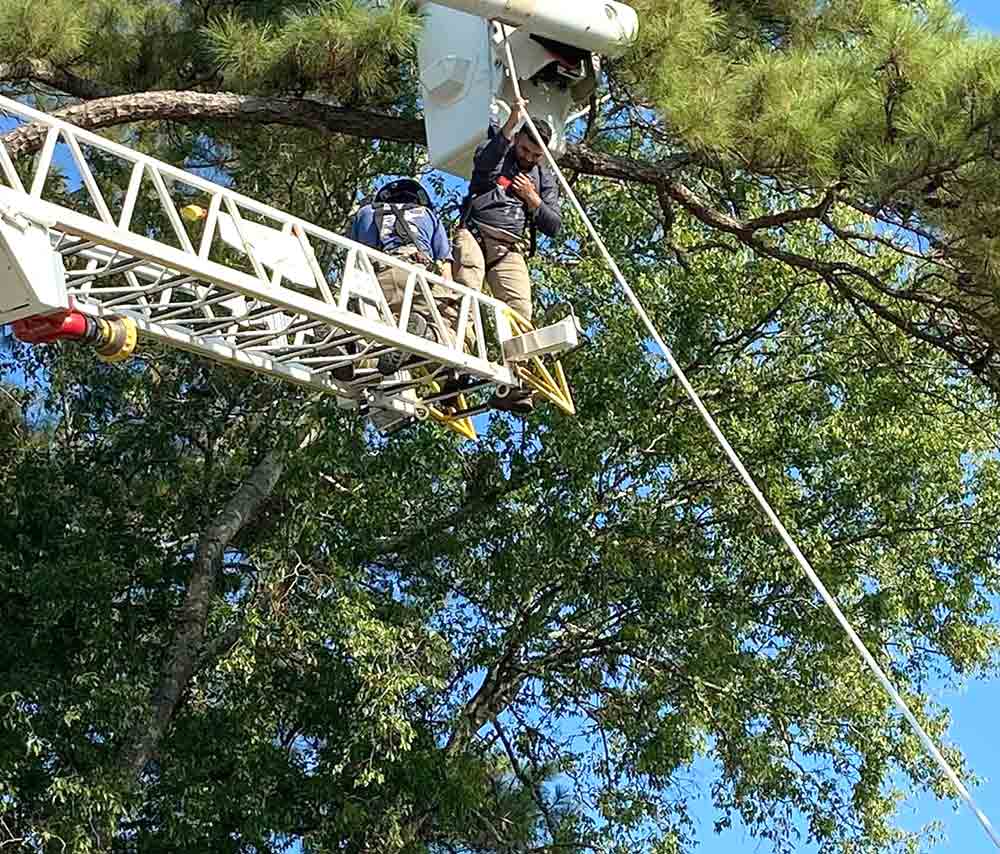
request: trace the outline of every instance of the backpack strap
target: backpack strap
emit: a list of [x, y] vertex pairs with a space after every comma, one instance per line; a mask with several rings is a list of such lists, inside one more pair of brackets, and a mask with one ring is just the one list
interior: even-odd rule
[[404, 244], [409, 244], [419, 248], [417, 237], [412, 227], [405, 216], [405, 211], [423, 206], [410, 204], [406, 205], [399, 205], [388, 202], [388, 207], [390, 207], [395, 216], [394, 229], [396, 234]]
[[376, 232], [376, 238], [378, 245], [375, 247], [381, 251], [384, 248], [381, 239], [383, 222], [387, 211], [387, 205], [381, 203], [373, 205], [373, 219]]
[[[385, 217], [391, 212], [394, 217], [393, 230], [395, 234], [401, 241], [401, 247], [412, 247], [415, 260], [420, 264], [431, 268], [433, 264], [433, 259], [421, 249], [415, 232], [405, 215], [406, 211], [425, 207], [421, 205], [409, 203], [401, 205], [385, 202], [374, 206], [374, 222], [380, 251], [385, 251], [385, 247], [382, 241], [382, 228]], [[391, 254], [401, 254], [397, 251]]]
[[[536, 254], [537, 246], [537, 227], [534, 215], [528, 217], [530, 232], [528, 257], [532, 257]], [[539, 192], [541, 191], [542, 177], [542, 169], [541, 165], [537, 164], [534, 168], [537, 172], [537, 185]]]

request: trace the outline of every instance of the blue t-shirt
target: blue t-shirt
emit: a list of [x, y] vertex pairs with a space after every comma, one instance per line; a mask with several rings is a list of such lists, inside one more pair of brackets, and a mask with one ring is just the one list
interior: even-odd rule
[[[404, 211], [404, 215], [415, 236], [418, 249], [436, 261], [452, 259], [450, 240], [438, 217], [431, 211], [423, 207], [412, 207]], [[390, 210], [386, 211], [381, 224], [381, 236], [376, 228], [375, 213], [373, 205], [366, 205], [358, 211], [352, 224], [351, 239], [390, 254], [399, 248], [404, 242], [395, 231], [395, 214]]]

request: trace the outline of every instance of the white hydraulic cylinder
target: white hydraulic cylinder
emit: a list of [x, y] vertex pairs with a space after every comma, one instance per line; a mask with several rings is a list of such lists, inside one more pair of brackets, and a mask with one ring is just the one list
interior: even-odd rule
[[585, 50], [612, 57], [619, 55], [628, 47], [638, 32], [638, 17], [631, 7], [613, 0], [434, 0], [435, 4], [441, 5], [485, 19], [491, 19], [517, 27], [523, 27], [533, 34], [545, 37]]

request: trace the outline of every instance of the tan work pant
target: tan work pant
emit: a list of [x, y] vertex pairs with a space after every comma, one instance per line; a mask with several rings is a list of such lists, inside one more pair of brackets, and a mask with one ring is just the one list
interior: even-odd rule
[[[394, 317], [398, 321], [402, 309], [408, 276], [405, 270], [390, 266], [379, 272], [377, 278]], [[432, 285], [431, 290], [440, 313], [453, 332], [457, 329], [458, 310], [457, 294], [438, 285]], [[432, 326], [432, 314], [418, 285], [414, 292], [411, 311], [422, 315]]]
[[484, 278], [489, 285], [492, 296], [504, 302], [525, 319], [530, 321], [532, 316], [531, 283], [526, 262], [521, 252], [504, 244], [484, 236], [482, 248], [469, 229], [461, 228], [456, 233], [452, 246], [454, 261], [454, 278], [461, 284], [476, 290], [482, 290]]

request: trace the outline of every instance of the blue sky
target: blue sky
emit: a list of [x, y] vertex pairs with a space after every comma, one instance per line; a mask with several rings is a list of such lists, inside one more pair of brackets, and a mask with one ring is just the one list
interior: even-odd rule
[[[979, 806], [991, 820], [995, 828], [1000, 829], [1000, 753], [997, 749], [997, 716], [1000, 711], [1000, 680], [972, 682], [960, 691], [944, 690], [935, 695], [937, 700], [951, 710], [953, 723], [948, 740], [962, 749], [971, 766], [984, 781], [972, 793]], [[901, 813], [903, 826], [913, 830], [935, 820], [941, 822], [945, 839], [932, 849], [933, 854], [985, 852], [994, 850], [978, 822], [964, 806], [956, 809], [929, 796], [922, 796], [904, 804]], [[736, 829], [717, 836], [712, 835], [713, 814], [706, 800], [697, 812], [703, 844], [698, 848], [699, 854], [765, 854], [770, 850], [768, 845], [754, 841], [743, 831]], [[1000, 0], [956, 0], [955, 5], [977, 29], [1000, 33]], [[706, 771], [698, 782], [706, 789], [711, 779]], [[816, 848], [802, 848], [802, 854], [811, 854]]]
[[959, 0], [955, 4], [959, 10], [963, 12], [975, 26], [984, 29], [1000, 32], [1000, 4], [995, 0]]

